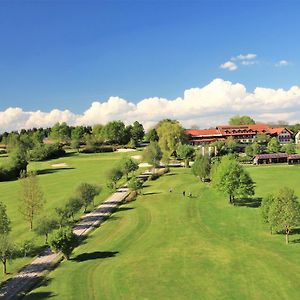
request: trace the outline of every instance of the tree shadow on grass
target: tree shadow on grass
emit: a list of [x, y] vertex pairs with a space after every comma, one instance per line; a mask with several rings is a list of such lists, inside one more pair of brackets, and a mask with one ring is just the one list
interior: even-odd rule
[[142, 194], [145, 196], [152, 195], [161, 194], [161, 192], [147, 192]]
[[164, 174], [164, 176], [177, 176], [179, 174], [173, 173], [168, 173]]
[[105, 251], [103, 252], [99, 251], [95, 251], [97, 252], [86, 253], [80, 254], [70, 260], [77, 262], [82, 262], [90, 260], [101, 259], [109, 258], [114, 257], [120, 252], [116, 251]]
[[300, 239], [295, 239], [289, 242], [293, 243], [300, 243]]
[[133, 207], [118, 207], [116, 211], [117, 212], [122, 211], [126, 211], [134, 209]]
[[248, 207], [257, 208], [261, 206], [262, 198], [258, 197], [256, 198], [247, 198], [235, 199], [234, 204], [236, 206], [244, 206]]
[[68, 167], [62, 167], [60, 168], [55, 168], [43, 169], [37, 170], [37, 175], [41, 175], [50, 174], [65, 170], [71, 170], [76, 168]]
[[57, 296], [57, 294], [55, 294], [52, 292], [34, 292], [32, 293], [27, 295], [22, 299], [27, 300], [37, 300], [42, 299], [40, 300], [51, 298]]

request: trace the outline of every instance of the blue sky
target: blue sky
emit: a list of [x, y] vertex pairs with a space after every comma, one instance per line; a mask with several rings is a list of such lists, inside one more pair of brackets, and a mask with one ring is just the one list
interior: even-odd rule
[[[78, 114], [89, 108], [93, 100], [105, 101], [111, 96], [117, 96], [135, 103], [149, 97], [161, 97], [172, 99], [182, 96], [185, 90], [194, 87], [203, 87], [216, 78], [242, 83], [250, 92], [257, 86], [288, 89], [292, 86], [300, 84], [299, 67], [300, 44], [299, 39], [300, 17], [299, 19], [300, 1], [226, 1], [47, 1], [0, 1], [0, 112], [10, 107], [20, 107], [25, 111], [49, 111], [54, 108], [67, 109]], [[252, 60], [253, 64], [242, 65], [240, 60], [233, 61], [239, 68], [233, 71], [220, 68], [220, 65], [241, 54], [245, 55], [250, 53], [255, 54], [256, 58]], [[287, 61], [280, 67], [275, 65], [280, 61]]]

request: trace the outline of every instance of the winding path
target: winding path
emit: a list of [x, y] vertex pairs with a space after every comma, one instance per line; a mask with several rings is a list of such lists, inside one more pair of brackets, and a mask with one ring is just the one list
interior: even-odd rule
[[[61, 253], [53, 253], [50, 248], [47, 248], [36, 258], [13, 277], [3, 284], [0, 290], [0, 299], [11, 300], [21, 297], [35, 286], [44, 277], [45, 273], [53, 268], [58, 264], [62, 257]], [[78, 237], [84, 237], [88, 235], [90, 231], [97, 227], [107, 219], [111, 215], [127, 196], [129, 192], [128, 188], [125, 186], [118, 190], [108, 198], [93, 211], [90, 213], [84, 215], [78, 223], [74, 226], [73, 231]], [[140, 179], [145, 180], [153, 173], [150, 172], [146, 172], [138, 176]]]

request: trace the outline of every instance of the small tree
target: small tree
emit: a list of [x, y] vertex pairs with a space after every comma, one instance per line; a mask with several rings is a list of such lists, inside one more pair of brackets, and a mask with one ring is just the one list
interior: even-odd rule
[[231, 135], [230, 137], [226, 139], [225, 144], [225, 146], [227, 150], [229, 153], [233, 153], [235, 151], [237, 144], [237, 143], [233, 137]]
[[44, 202], [43, 194], [39, 186], [37, 177], [35, 173], [31, 173], [27, 176], [22, 178], [20, 182], [21, 182], [21, 195], [20, 212], [24, 215], [25, 219], [29, 222], [31, 231], [33, 228], [33, 221], [35, 217], [39, 214], [42, 209]]
[[76, 247], [77, 243], [77, 237], [70, 228], [61, 228], [61, 229], [57, 231], [51, 239], [50, 243], [53, 250], [57, 252], [62, 252], [62, 253], [67, 260], [69, 260], [71, 254], [74, 248]]
[[157, 142], [150, 142], [150, 144], [146, 147], [144, 151], [143, 158], [146, 162], [154, 166], [154, 167], [158, 167], [162, 158], [162, 153], [160, 148]]
[[75, 148], [78, 153], [79, 153], [80, 145], [80, 140], [78, 139], [72, 139], [71, 144], [71, 146], [74, 150]]
[[136, 177], [134, 175], [129, 182], [128, 184], [128, 188], [132, 191], [136, 191], [138, 193], [140, 192], [143, 186], [143, 182]]
[[282, 146], [282, 151], [288, 154], [295, 154], [296, 152], [295, 145], [292, 143], [288, 143], [290, 144], [286, 144]]
[[61, 228], [65, 226], [69, 225], [70, 212], [66, 206], [62, 207], [56, 207], [55, 210], [57, 217], [57, 222], [59, 226], [59, 228]]
[[201, 180], [203, 181], [209, 176], [211, 167], [210, 162], [210, 160], [208, 156], [202, 156], [202, 155], [197, 157], [192, 167], [192, 173]]
[[191, 145], [183, 144], [179, 144], [176, 151], [177, 155], [180, 159], [183, 159], [185, 163], [185, 167], [188, 168], [189, 168], [189, 161], [194, 158], [195, 153], [195, 149]]
[[83, 201], [78, 197], [71, 197], [68, 201], [66, 205], [67, 210], [69, 214], [72, 218], [73, 222], [74, 220], [74, 213], [75, 215], [78, 211], [79, 212], [83, 205]]
[[94, 200], [95, 196], [99, 194], [101, 190], [101, 188], [97, 186], [86, 183], [83, 183], [79, 185], [77, 189], [77, 194], [78, 196], [82, 201], [84, 207], [84, 211], [85, 213], [87, 208], [92, 202], [94, 207]]
[[3, 273], [6, 274], [7, 274], [7, 261], [13, 258], [13, 257], [15, 253], [15, 248], [11, 242], [10, 242], [8, 234], [3, 234], [5, 235], [0, 235], [0, 259], [3, 265]]
[[107, 177], [109, 181], [109, 185], [115, 190], [117, 185], [117, 182], [122, 178], [123, 174], [123, 173], [120, 168], [116, 167], [111, 169], [110, 169], [107, 175]]
[[37, 222], [37, 227], [35, 228], [35, 232], [39, 235], [44, 235], [45, 237], [45, 244], [49, 243], [48, 242], [48, 236], [52, 231], [58, 227], [58, 221], [53, 218], [47, 217], [49, 216], [44, 216], [44, 217], [39, 219]]
[[285, 231], [285, 239], [287, 245], [289, 242], [289, 235], [293, 227], [300, 225], [300, 205], [296, 196], [293, 190], [284, 186], [279, 192], [272, 204], [269, 210], [269, 221], [272, 227], [279, 231]]
[[270, 228], [270, 231], [272, 235], [272, 226], [269, 221], [269, 216], [270, 208], [272, 205], [274, 201], [275, 197], [271, 194], [270, 194], [263, 198], [260, 209], [261, 211], [262, 218], [264, 223], [265, 223], [269, 224]]
[[130, 158], [124, 158], [123, 160], [122, 158], [120, 165], [120, 169], [125, 176], [126, 182], [128, 179], [128, 175], [132, 172], [136, 171], [139, 167], [137, 163]]

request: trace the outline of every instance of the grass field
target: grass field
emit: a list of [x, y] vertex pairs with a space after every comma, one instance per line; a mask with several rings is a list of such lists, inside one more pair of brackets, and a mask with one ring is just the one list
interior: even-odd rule
[[[230, 206], [227, 199], [206, 185], [200, 183], [190, 175], [190, 170], [174, 169], [171, 173], [162, 177], [156, 181], [148, 183], [143, 195], [136, 201], [120, 207], [119, 211], [108, 221], [90, 235], [86, 242], [75, 250], [71, 261], [64, 261], [55, 271], [51, 272], [42, 284], [25, 297], [25, 299], [110, 299], [280, 299], [298, 299], [300, 291], [300, 244], [291, 242], [287, 247], [284, 243], [284, 237], [279, 235], [270, 235], [266, 226], [262, 224], [258, 208], [243, 206]], [[271, 191], [277, 190], [281, 185], [288, 185], [295, 189], [300, 197], [299, 179], [300, 168], [284, 166], [264, 167], [249, 167], [250, 172], [257, 184], [257, 197], [262, 196]], [[195, 196], [191, 199], [182, 196], [182, 190], [192, 191]], [[299, 235], [292, 235], [291, 241], [299, 239]], [[167, 192], [171, 186], [175, 190], [171, 193]]]
[[[123, 156], [134, 155], [134, 152], [126, 153], [112, 153], [90, 154], [69, 154], [69, 156], [53, 160], [42, 162], [33, 162], [28, 165], [28, 170], [36, 170], [40, 173], [39, 178], [40, 186], [43, 191], [45, 200], [44, 213], [50, 214], [54, 213], [54, 209], [63, 205], [74, 192], [78, 185], [82, 182], [86, 182], [101, 185], [103, 189], [100, 195], [96, 197], [95, 202], [97, 204], [104, 200], [110, 193], [106, 186], [106, 171], [116, 164]], [[20, 211], [20, 183], [17, 181], [0, 182], [0, 192], [1, 190], [0, 200], [6, 204], [8, 216], [11, 220], [12, 231], [11, 236], [13, 241], [20, 244], [25, 240], [34, 240], [37, 245], [43, 245], [44, 237], [39, 237], [33, 232], [29, 230], [29, 226], [24, 219]], [[12, 263], [8, 265], [8, 272], [13, 273], [8, 276], [10, 276], [21, 267], [33, 258], [23, 258], [15, 259]], [[53, 164], [60, 164], [65, 163], [67, 167], [52, 167]], [[0, 282], [4, 278], [0, 270]]]

